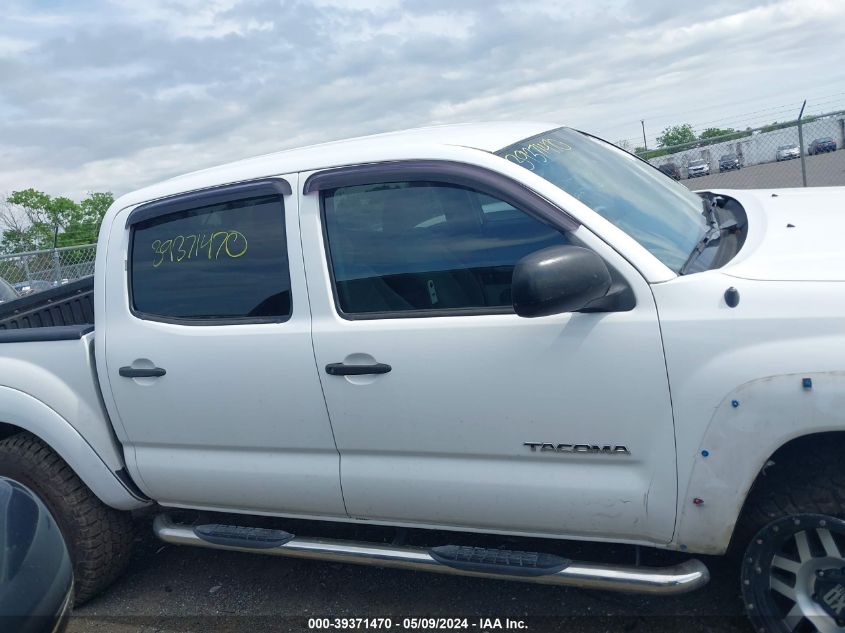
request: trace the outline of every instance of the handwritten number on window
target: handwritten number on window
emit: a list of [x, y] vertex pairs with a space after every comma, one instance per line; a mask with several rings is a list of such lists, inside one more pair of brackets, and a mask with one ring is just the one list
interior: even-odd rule
[[151, 248], [158, 257], [154, 258], [153, 267], [158, 268], [165, 261], [175, 263], [197, 259], [217, 260], [221, 258], [240, 258], [248, 252], [248, 241], [244, 234], [235, 230], [219, 231], [209, 234], [178, 235], [170, 239], [164, 240], [157, 239], [152, 242]]
[[537, 164], [543, 164], [548, 162], [548, 155], [556, 154], [573, 149], [569, 145], [556, 139], [548, 138], [544, 138], [540, 140], [515, 150], [505, 155], [504, 158], [521, 166], [533, 172]]

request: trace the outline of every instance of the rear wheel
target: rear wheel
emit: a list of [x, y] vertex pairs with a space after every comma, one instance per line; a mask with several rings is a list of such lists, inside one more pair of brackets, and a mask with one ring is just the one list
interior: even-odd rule
[[20, 433], [0, 441], [0, 474], [26, 486], [43, 501], [60, 527], [72, 559], [74, 569], [75, 603], [82, 604], [112, 583], [124, 569], [129, 560], [133, 538], [133, 528], [129, 514], [115, 510], [102, 503], [55, 452], [38, 438], [28, 433]]

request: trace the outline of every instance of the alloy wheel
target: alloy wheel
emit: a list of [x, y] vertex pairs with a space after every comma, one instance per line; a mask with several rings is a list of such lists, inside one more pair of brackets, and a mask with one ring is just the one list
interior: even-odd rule
[[845, 633], [845, 521], [829, 516], [814, 514], [801, 514], [786, 517], [773, 521], [757, 533], [746, 550], [741, 573], [742, 591], [746, 610], [756, 630], [762, 633], [796, 632]]

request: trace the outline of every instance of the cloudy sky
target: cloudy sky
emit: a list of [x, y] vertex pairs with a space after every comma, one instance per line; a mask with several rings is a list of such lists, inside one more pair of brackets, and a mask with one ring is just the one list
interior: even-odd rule
[[804, 97], [811, 112], [845, 108], [845, 0], [571, 0], [518, 2], [509, 0], [2, 0], [0, 11], [0, 194], [29, 186], [77, 198], [92, 190], [110, 190], [118, 194], [183, 172], [290, 147], [349, 136], [438, 123], [502, 119], [545, 119], [589, 130], [612, 141], [641, 138], [640, 119], [644, 117], [650, 142], [669, 123], [690, 122], [700, 129], [710, 125], [742, 127], [792, 118]]

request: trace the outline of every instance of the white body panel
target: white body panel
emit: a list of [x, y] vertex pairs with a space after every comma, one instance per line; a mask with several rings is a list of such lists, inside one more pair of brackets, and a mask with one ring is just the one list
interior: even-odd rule
[[842, 243], [842, 236], [845, 231], [845, 187], [748, 191], [724, 191], [740, 201], [748, 214], [750, 228], [747, 242], [742, 250], [722, 271], [729, 275], [749, 279], [772, 281], [845, 281], [845, 250]]
[[[808, 190], [725, 191], [742, 203], [749, 217], [749, 233], [743, 250], [722, 269], [688, 276], [652, 286], [660, 316], [676, 422], [680, 496], [677, 545], [697, 552], [720, 553], [727, 547], [733, 527], [750, 486], [771, 455], [790, 439], [814, 433], [845, 429], [845, 282], [836, 280], [845, 278], [840, 235], [845, 188]], [[738, 288], [741, 303], [735, 308], [726, 306], [723, 296], [728, 287]], [[805, 377], [813, 380], [812, 390], [801, 387]], [[699, 506], [692, 505], [696, 496], [705, 502]]]
[[136, 496], [123, 485], [114, 473], [124, 467], [120, 448], [100, 403], [93, 359], [93, 335], [89, 334], [78, 340], [39, 342], [3, 343], [0, 359], [0, 422], [12, 424], [39, 437], [55, 450], [105, 503], [120, 509], [134, 509], [148, 504]]

